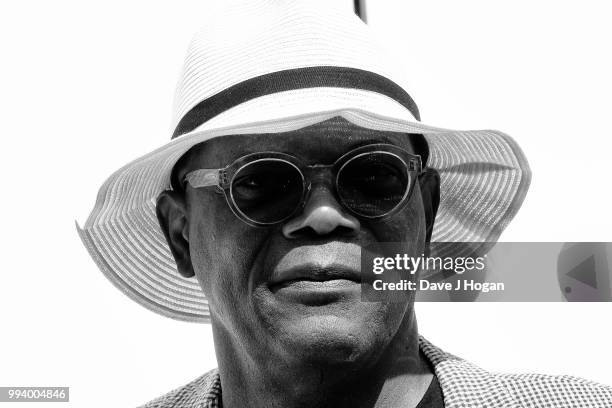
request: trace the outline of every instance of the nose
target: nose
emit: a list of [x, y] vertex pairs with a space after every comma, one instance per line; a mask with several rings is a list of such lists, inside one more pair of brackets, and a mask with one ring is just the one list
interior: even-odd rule
[[360, 224], [359, 220], [347, 213], [336, 200], [329, 186], [321, 185], [313, 187], [302, 213], [289, 221], [283, 226], [282, 230], [285, 237], [291, 239], [307, 235], [317, 235], [321, 236], [333, 233], [348, 235], [358, 232], [360, 228]]

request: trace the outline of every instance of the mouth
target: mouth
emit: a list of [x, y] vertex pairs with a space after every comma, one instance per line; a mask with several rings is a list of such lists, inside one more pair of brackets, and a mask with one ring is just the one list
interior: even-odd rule
[[319, 304], [331, 302], [350, 291], [359, 290], [361, 281], [360, 271], [341, 265], [332, 265], [324, 267], [312, 264], [297, 266], [282, 270], [275, 270], [269, 284], [270, 290], [276, 294], [288, 296], [301, 303], [314, 304]]
[[341, 265], [320, 266], [312, 264], [306, 264], [292, 267], [287, 269], [275, 270], [273, 274], [270, 282], [272, 286], [299, 281], [324, 282], [335, 280], [345, 280], [352, 281], [360, 284], [361, 280], [360, 272], [352, 268]]

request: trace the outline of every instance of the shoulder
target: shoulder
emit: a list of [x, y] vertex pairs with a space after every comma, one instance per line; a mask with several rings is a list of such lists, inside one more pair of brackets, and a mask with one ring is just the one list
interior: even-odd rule
[[217, 408], [221, 393], [220, 382], [218, 371], [214, 369], [201, 376], [187, 384], [172, 391], [143, 405], [139, 408], [208, 408]]
[[535, 374], [496, 374], [495, 376], [513, 395], [519, 404], [526, 407], [532, 406], [537, 407], [545, 406], [558, 407], [591, 407], [612, 408], [612, 388], [595, 382], [571, 376], [558, 376]]
[[438, 349], [421, 337], [421, 349], [431, 362], [443, 392], [446, 407], [484, 406], [492, 408], [496, 407], [515, 408], [547, 407], [552, 408], [580, 407], [597, 408], [612, 408], [612, 388], [591, 381], [569, 376], [558, 376], [535, 374], [511, 374], [491, 373], [467, 361]]

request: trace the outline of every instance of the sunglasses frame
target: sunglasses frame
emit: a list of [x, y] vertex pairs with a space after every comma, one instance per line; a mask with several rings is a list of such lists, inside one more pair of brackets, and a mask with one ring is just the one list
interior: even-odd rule
[[[370, 220], [380, 220], [389, 216], [403, 208], [414, 189], [416, 180], [423, 170], [420, 156], [411, 153], [395, 145], [381, 143], [361, 146], [351, 150], [344, 154], [332, 164], [328, 165], [323, 164], [307, 165], [297, 157], [286, 153], [270, 151], [257, 152], [245, 155], [237, 159], [226, 167], [215, 169], [200, 169], [189, 172], [184, 178], [183, 183], [187, 182], [194, 188], [216, 187], [217, 192], [224, 194], [227, 203], [235, 216], [249, 225], [256, 227], [268, 227], [281, 224], [291, 218], [299, 211], [303, 209], [308, 199], [312, 184], [309, 176], [311, 172], [323, 169], [331, 169], [334, 179], [334, 192], [338, 201], [342, 207], [358, 218]], [[244, 168], [262, 160], [283, 161], [295, 167], [302, 179], [302, 193], [299, 203], [291, 213], [282, 219], [277, 221], [266, 223], [254, 220], [241, 211], [236, 204], [232, 192], [232, 186], [235, 176], [241, 172]], [[400, 202], [390, 210], [381, 215], [371, 216], [360, 214], [345, 203], [338, 190], [338, 182], [342, 169], [354, 159], [372, 153], [385, 153], [396, 157], [405, 165], [408, 179], [407, 188]]]

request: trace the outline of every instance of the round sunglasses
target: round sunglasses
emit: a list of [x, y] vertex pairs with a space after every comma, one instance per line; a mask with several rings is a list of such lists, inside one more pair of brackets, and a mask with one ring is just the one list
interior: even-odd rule
[[360, 218], [376, 220], [389, 216], [400, 209], [410, 196], [416, 180], [422, 169], [420, 156], [412, 154], [401, 148], [390, 144], [371, 144], [356, 148], [343, 155], [331, 165], [307, 165], [298, 158], [286, 153], [266, 151], [245, 155], [222, 169], [198, 169], [187, 174], [184, 180], [194, 188], [215, 187], [224, 194], [227, 202], [234, 214], [249, 225], [256, 226], [270, 226], [284, 222], [303, 209], [308, 199], [314, 177], [321, 172], [331, 172], [334, 182], [334, 189], [337, 200], [346, 210]]

